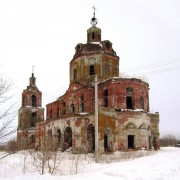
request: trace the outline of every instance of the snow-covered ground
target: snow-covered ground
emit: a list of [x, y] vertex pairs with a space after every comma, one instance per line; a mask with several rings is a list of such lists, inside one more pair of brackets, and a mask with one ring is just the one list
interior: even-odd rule
[[53, 165], [54, 161], [50, 162], [52, 168], [46, 168], [44, 176], [40, 174], [41, 167], [39, 163], [41, 158], [35, 160], [35, 156], [34, 158], [26, 151], [11, 155], [4, 159], [0, 161], [0, 179], [27, 179], [25, 180], [34, 179], [50, 179], [54, 180], [59, 179], [76, 179], [80, 180], [87, 179], [85, 180], [94, 179], [101, 179], [105, 180], [120, 179], [124, 180], [135, 179], [141, 180], [144, 179], [156, 179], [161, 180], [172, 179], [176, 180], [180, 179], [180, 148], [172, 147], [165, 148], [161, 148], [161, 150], [156, 152], [154, 151], [144, 151], [144, 150], [133, 152], [123, 153], [117, 152], [112, 155], [101, 156], [102, 161], [98, 164], [94, 163], [93, 154], [86, 155], [73, 155], [70, 153], [59, 153], [56, 159], [54, 175], [50, 175], [50, 173], [47, 173], [49, 169], [52, 173]]

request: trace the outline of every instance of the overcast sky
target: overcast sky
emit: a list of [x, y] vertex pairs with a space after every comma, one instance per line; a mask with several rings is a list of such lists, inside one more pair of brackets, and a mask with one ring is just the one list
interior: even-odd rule
[[131, 76], [144, 76], [150, 86], [150, 108], [151, 112], [160, 112], [160, 131], [161, 135], [168, 133], [174, 134], [180, 138], [180, 119], [179, 115], [180, 107], [180, 70], [180, 0], [0, 0], [0, 60], [1, 72], [14, 81], [14, 92], [18, 99], [18, 108], [20, 108], [21, 102], [21, 93], [29, 83], [29, 78], [32, 72], [32, 65], [36, 66], [34, 71], [38, 88], [43, 92], [43, 106], [59, 97], [68, 88], [69, 80], [69, 64], [75, 52], [75, 47], [77, 43], [86, 43], [86, 31], [90, 26], [90, 20], [93, 15], [92, 5], [97, 7], [96, 15], [98, 22], [97, 26], [102, 29], [102, 40], [109, 40], [113, 43], [113, 47], [120, 59], [120, 71]]

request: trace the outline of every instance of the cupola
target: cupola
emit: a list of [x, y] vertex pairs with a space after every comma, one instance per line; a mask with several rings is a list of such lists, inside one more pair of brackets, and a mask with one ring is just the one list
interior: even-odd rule
[[101, 42], [101, 29], [97, 27], [96, 26], [98, 21], [96, 17], [95, 16], [95, 7], [92, 8], [94, 9], [93, 18], [91, 19], [91, 23], [92, 27], [90, 27], [87, 31], [87, 40], [88, 44], [90, 42]]

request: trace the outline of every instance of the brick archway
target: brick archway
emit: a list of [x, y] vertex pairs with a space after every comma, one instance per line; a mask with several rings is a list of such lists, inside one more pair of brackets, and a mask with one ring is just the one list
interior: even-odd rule
[[89, 153], [94, 152], [95, 148], [95, 134], [94, 125], [93, 124], [89, 124], [87, 128], [87, 148]]
[[64, 150], [69, 149], [67, 148], [72, 147], [72, 131], [70, 127], [67, 127], [64, 132]]

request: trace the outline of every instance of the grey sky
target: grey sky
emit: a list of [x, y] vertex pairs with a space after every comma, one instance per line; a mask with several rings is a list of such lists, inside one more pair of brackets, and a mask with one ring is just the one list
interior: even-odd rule
[[[3, 70], [8, 77], [13, 79], [15, 83], [15, 88], [13, 91], [17, 94], [18, 100], [18, 108], [20, 107], [22, 90], [28, 85], [32, 70], [32, 65], [35, 65], [35, 75], [37, 79], [37, 86], [43, 93], [43, 106], [60, 96], [68, 88], [69, 80], [69, 63], [74, 55], [76, 43], [86, 43], [86, 30], [91, 26], [90, 21], [93, 11], [91, 7], [95, 5], [97, 9], [96, 16], [99, 22], [97, 26], [101, 28], [103, 40], [110, 40], [113, 44], [114, 49], [120, 57], [120, 71], [132, 76], [145, 75], [150, 85], [150, 109], [154, 112], [159, 111], [160, 115], [160, 130], [161, 134], [170, 133], [175, 134], [180, 137], [180, 121], [179, 117], [180, 99], [179, 83], [180, 71], [180, 13], [179, 9], [180, 5], [180, 0], [93, 0], [60, 0], [7, 0], [5, 1], [0, 1], [0, 59], [1, 71]], [[136, 68], [142, 66], [141, 72]]]

